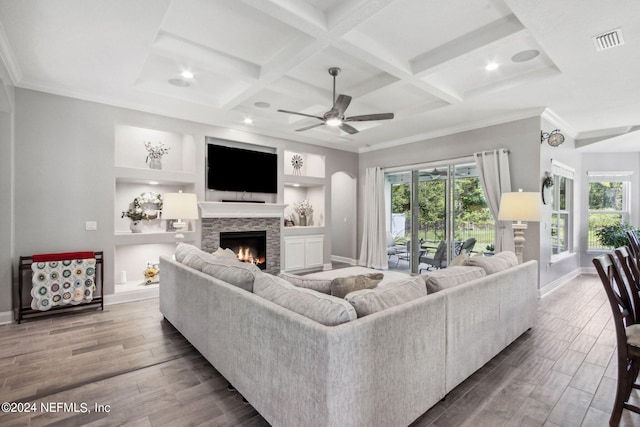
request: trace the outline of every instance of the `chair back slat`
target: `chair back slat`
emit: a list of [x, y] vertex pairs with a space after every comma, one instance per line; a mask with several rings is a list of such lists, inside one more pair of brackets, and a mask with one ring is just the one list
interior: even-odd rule
[[605, 254], [594, 258], [592, 261], [601, 280], [611, 307], [617, 336], [618, 340], [622, 339], [626, 342], [626, 336], [625, 327], [631, 324], [636, 323], [634, 309], [627, 287], [621, 273], [621, 269], [615, 264], [616, 258], [611, 254]]
[[623, 281], [628, 292], [633, 309], [634, 315], [634, 323], [640, 323], [640, 272], [636, 263], [628, 247], [624, 246], [615, 249], [615, 255], [613, 262], [617, 269], [620, 275], [620, 280]]
[[640, 258], [640, 240], [634, 230], [627, 230], [626, 233], [629, 243], [630, 250], [632, 255], [638, 265]]

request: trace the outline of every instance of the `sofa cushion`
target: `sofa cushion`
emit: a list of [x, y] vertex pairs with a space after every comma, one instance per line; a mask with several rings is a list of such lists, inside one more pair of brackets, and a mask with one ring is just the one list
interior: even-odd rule
[[226, 256], [216, 256], [203, 251], [192, 245], [181, 243], [176, 249], [175, 255], [178, 262], [233, 285], [249, 291], [253, 291], [253, 284], [256, 276], [262, 274], [261, 270], [256, 266], [250, 263], [243, 263], [234, 258]]
[[227, 248], [222, 249], [224, 248], [219, 247], [217, 250], [212, 253], [212, 255], [217, 256], [228, 257], [228, 258], [237, 260], [237, 254], [232, 251], [231, 249]]
[[202, 269], [206, 263], [214, 261], [216, 259], [212, 255], [192, 245], [184, 243], [180, 243], [177, 247], [175, 253], [175, 259], [182, 264], [202, 272]]
[[347, 301], [305, 288], [295, 286], [282, 278], [267, 274], [263, 274], [255, 279], [253, 290], [255, 294], [265, 299], [327, 326], [333, 326], [353, 320], [357, 318], [355, 310]]
[[486, 275], [486, 273], [484, 269], [480, 267], [468, 266], [454, 266], [447, 268], [434, 271], [427, 273], [421, 275], [426, 285], [426, 288], [429, 293], [433, 293], [448, 288], [456, 286]]
[[362, 317], [382, 310], [402, 304], [427, 295], [424, 280], [418, 276], [403, 279], [380, 285], [372, 289], [365, 289], [352, 292], [346, 295], [345, 299], [354, 307], [358, 317]]
[[280, 273], [278, 277], [282, 278], [294, 285], [300, 287], [314, 290], [326, 294], [330, 294], [331, 290], [330, 286], [333, 279], [314, 279], [287, 273]]
[[344, 298], [348, 293], [363, 289], [368, 289], [376, 287], [384, 277], [383, 273], [373, 273], [366, 275], [359, 275], [337, 278], [333, 279], [330, 286], [331, 295], [340, 298]]
[[518, 265], [518, 261], [516, 255], [510, 251], [502, 251], [490, 257], [470, 257], [465, 261], [464, 265], [482, 267], [485, 271], [487, 275], [493, 274], [511, 267]]
[[453, 259], [449, 266], [450, 267], [464, 265], [464, 261], [468, 258], [466, 249], [462, 249], [459, 255]]

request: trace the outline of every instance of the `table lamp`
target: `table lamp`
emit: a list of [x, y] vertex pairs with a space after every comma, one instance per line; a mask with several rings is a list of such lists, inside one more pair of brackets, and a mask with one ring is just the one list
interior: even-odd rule
[[524, 261], [522, 254], [525, 240], [524, 235], [524, 231], [527, 227], [526, 221], [540, 221], [540, 205], [539, 194], [536, 192], [523, 192], [521, 188], [518, 192], [503, 193], [501, 198], [498, 219], [500, 221], [514, 221], [513, 227], [515, 252], [520, 264]]
[[184, 220], [198, 219], [198, 211], [196, 195], [194, 194], [178, 192], [180, 193], [165, 193], [163, 197], [163, 204], [162, 215], [163, 219], [173, 219], [178, 220], [172, 224], [177, 229], [176, 237], [177, 244], [185, 238], [183, 231], [187, 228], [187, 224]]

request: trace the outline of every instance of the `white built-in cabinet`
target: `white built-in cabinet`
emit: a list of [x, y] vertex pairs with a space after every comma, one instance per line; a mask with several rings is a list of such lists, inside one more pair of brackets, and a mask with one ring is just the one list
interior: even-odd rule
[[[285, 150], [283, 158], [284, 164], [284, 175], [283, 202], [288, 205], [284, 211], [285, 219], [292, 219], [294, 226], [283, 228], [284, 242], [284, 271], [292, 271], [322, 267], [324, 263], [324, 236], [325, 224], [325, 195], [326, 185], [325, 164], [325, 156], [311, 153], [297, 152]], [[294, 203], [307, 199], [313, 208], [312, 214], [308, 216], [306, 226], [300, 226], [300, 218], [293, 208]], [[302, 167], [296, 169], [293, 165], [292, 158], [301, 159]]]
[[[118, 123], [115, 127], [114, 204], [114, 265], [115, 293], [149, 291], [158, 285], [144, 286], [144, 271], [148, 262], [157, 263], [160, 255], [172, 256], [175, 250], [175, 232], [170, 230], [166, 220], [161, 218], [161, 211], [158, 219], [144, 222], [144, 227], [142, 233], [133, 233], [130, 229], [130, 220], [122, 217], [122, 212], [128, 210], [134, 199], [144, 193], [164, 194], [170, 192], [195, 192], [196, 177], [195, 170], [195, 142], [193, 136], [171, 131], [145, 128]], [[151, 142], [152, 146], [161, 143], [170, 150], [162, 159], [162, 169], [151, 169], [146, 162], [147, 154], [144, 142]], [[195, 241], [194, 222], [185, 233], [185, 241]], [[154, 206], [148, 206], [152, 211]]]
[[307, 236], [292, 236], [284, 237], [285, 269], [287, 271], [303, 270], [322, 267], [324, 263], [324, 235], [309, 235]]

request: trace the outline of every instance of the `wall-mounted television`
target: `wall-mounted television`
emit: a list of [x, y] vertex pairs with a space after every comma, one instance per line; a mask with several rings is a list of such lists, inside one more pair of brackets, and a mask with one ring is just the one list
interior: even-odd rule
[[207, 157], [207, 188], [211, 190], [259, 193], [277, 193], [277, 154], [224, 146], [209, 143]]

